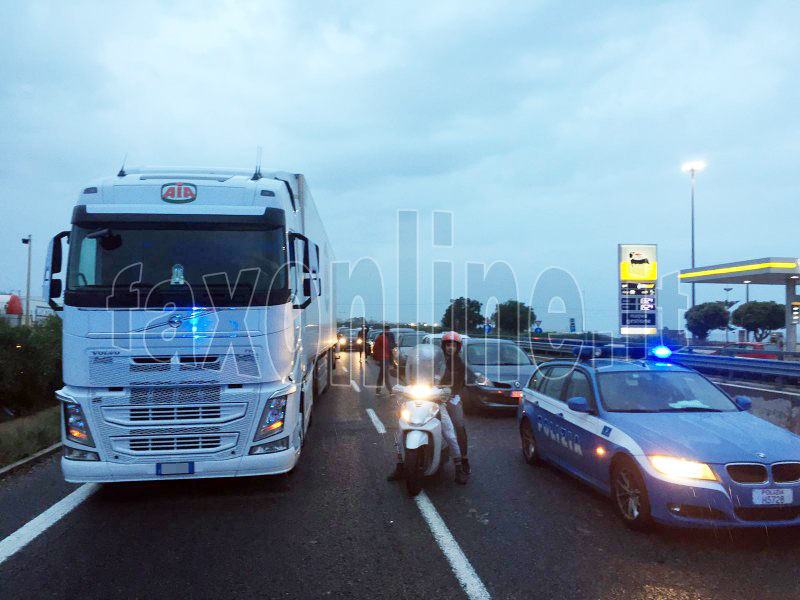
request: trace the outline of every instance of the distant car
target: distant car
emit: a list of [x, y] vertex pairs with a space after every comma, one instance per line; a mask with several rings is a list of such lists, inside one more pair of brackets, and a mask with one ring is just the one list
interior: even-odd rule
[[748, 413], [750, 399], [740, 396], [734, 400], [697, 372], [665, 361], [598, 359], [576, 364], [575, 360], [554, 360], [542, 364], [526, 384], [517, 415], [524, 459], [531, 465], [545, 459], [608, 496], [625, 524], [633, 528], [643, 528], [651, 522], [692, 527], [754, 527], [800, 525], [800, 437]]
[[[435, 334], [426, 334], [423, 338], [421, 343], [434, 343], [438, 345], [441, 343], [441, 339], [444, 334], [442, 333]], [[462, 339], [469, 339], [470, 336], [466, 334], [460, 334]]]
[[775, 344], [766, 344], [758, 342], [738, 342], [724, 345], [716, 354], [741, 357], [750, 358], [773, 359], [774, 360], [778, 358], [779, 347]]
[[347, 350], [358, 349], [363, 342], [361, 340], [360, 335], [362, 331], [360, 328], [347, 328], [339, 331], [338, 344], [339, 350]]
[[405, 382], [405, 369], [409, 353], [412, 349], [422, 342], [423, 337], [427, 334], [423, 332], [401, 333], [396, 339], [397, 346], [392, 351], [392, 358], [393, 366], [396, 370], [398, 377]]
[[516, 407], [522, 395], [522, 388], [529, 379], [536, 368], [531, 359], [519, 346], [508, 340], [473, 338], [463, 339], [461, 354], [467, 369], [467, 381], [462, 397], [465, 411], [473, 411], [483, 408], [503, 408]]

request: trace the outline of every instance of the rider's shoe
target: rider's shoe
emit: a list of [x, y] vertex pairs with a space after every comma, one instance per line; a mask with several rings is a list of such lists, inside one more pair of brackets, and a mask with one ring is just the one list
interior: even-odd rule
[[467, 483], [469, 478], [468, 474], [465, 471], [461, 462], [454, 463], [455, 471], [455, 482], [463, 485]]
[[406, 474], [405, 473], [405, 468], [403, 463], [397, 463], [394, 471], [387, 477], [387, 481], [391, 482], [400, 480], [405, 479]]

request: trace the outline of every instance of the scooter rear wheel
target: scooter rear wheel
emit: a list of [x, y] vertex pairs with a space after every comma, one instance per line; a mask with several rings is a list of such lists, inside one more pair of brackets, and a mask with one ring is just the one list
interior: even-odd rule
[[417, 495], [421, 491], [424, 477], [424, 453], [422, 448], [406, 450], [405, 460], [406, 472], [406, 485], [408, 493], [412, 497]]

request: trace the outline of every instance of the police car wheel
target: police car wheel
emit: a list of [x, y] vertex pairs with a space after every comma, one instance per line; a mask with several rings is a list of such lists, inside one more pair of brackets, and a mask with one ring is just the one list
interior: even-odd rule
[[523, 458], [528, 464], [535, 465], [541, 464], [541, 459], [539, 455], [536, 439], [530, 423], [526, 418], [521, 425], [520, 430], [521, 443]]
[[612, 481], [612, 494], [615, 508], [625, 524], [629, 527], [635, 529], [646, 529], [651, 523], [650, 504], [645, 483], [638, 468], [628, 459], [622, 459], [613, 466], [611, 477]]

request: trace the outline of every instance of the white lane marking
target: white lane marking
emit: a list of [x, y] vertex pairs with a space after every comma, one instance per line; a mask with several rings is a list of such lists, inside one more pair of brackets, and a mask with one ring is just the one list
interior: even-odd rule
[[344, 365], [341, 365], [342, 370], [346, 373], [348, 372], [348, 368]]
[[385, 434], [387, 430], [382, 422], [375, 412], [372, 408], [367, 408], [366, 411], [369, 417], [379, 434]]
[[449, 563], [462, 588], [470, 600], [489, 600], [491, 596], [464, 553], [442, 519], [438, 512], [424, 491], [415, 497], [415, 501], [422, 515], [429, 527], [436, 541]]
[[0, 542], [0, 564], [20, 550], [84, 501], [99, 488], [99, 484], [92, 483], [83, 485], [14, 532]]
[[355, 380], [351, 380], [350, 382], [351, 386], [356, 392], [356, 393], [360, 393], [361, 391], [360, 387]]

